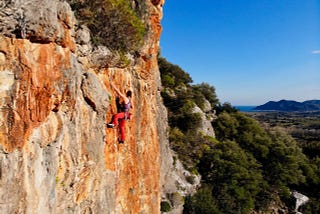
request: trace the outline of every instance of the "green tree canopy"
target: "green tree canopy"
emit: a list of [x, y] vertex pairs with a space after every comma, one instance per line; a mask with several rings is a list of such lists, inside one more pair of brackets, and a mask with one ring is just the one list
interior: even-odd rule
[[256, 197], [263, 189], [267, 185], [263, 178], [262, 167], [252, 156], [244, 151], [237, 143], [228, 140], [222, 143], [218, 143], [212, 150], [205, 152], [199, 163], [199, 171], [206, 183], [210, 183], [213, 188], [214, 197], [219, 209], [223, 213], [249, 213], [255, 206]]
[[[193, 86], [194, 95], [195, 99], [198, 98], [204, 98], [207, 100], [208, 100], [212, 107], [215, 107], [219, 102], [219, 101], [216, 95], [215, 88], [207, 83], [200, 83], [202, 84], [197, 84]], [[199, 107], [201, 107], [201, 104], [199, 104]]]
[[171, 87], [176, 87], [182, 84], [184, 85], [188, 85], [188, 84], [193, 82], [193, 81], [189, 74], [187, 73], [177, 65], [175, 65], [167, 61], [165, 58], [159, 57], [158, 60], [159, 68], [161, 75], [162, 82], [163, 86], [173, 88]]

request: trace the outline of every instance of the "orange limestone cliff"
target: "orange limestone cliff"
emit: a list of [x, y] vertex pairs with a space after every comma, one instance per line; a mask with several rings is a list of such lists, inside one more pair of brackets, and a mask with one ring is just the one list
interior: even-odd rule
[[[0, 209], [2, 213], [144, 213], [160, 213], [161, 187], [161, 166], [159, 129], [164, 136], [166, 127], [158, 127], [160, 95], [160, 80], [157, 62], [161, 29], [162, 6], [163, 0], [145, 0], [148, 12], [147, 21], [150, 28], [143, 46], [137, 55], [131, 58], [128, 66], [117, 66], [117, 56], [105, 47], [96, 48], [91, 45], [90, 34], [85, 26], [79, 26], [68, 3], [60, 0], [27, 0], [23, 1], [0, 1], [0, 187]], [[133, 91], [133, 118], [126, 123], [126, 139], [123, 145], [118, 143], [118, 128], [108, 129], [106, 125], [117, 110], [116, 103], [116, 91], [111, 87], [111, 80], [124, 94], [128, 89]]]

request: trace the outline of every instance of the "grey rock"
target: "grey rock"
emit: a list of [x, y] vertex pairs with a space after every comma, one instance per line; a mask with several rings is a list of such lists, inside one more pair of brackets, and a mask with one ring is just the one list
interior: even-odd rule
[[72, 28], [75, 22], [74, 16], [68, 3], [63, 1], [41, 0], [21, 0], [11, 1], [7, 0], [0, 3], [0, 32], [7, 36], [28, 39], [34, 42], [48, 43], [55, 42], [60, 45], [65, 46], [67, 31], [72, 32]]

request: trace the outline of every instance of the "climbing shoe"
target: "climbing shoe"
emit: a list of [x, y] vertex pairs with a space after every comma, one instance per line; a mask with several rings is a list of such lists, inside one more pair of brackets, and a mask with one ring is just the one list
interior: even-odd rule
[[119, 140], [119, 144], [123, 144], [125, 142], [123, 140]]
[[110, 128], [114, 128], [116, 126], [114, 124], [110, 123], [106, 125], [108, 126], [106, 127]]

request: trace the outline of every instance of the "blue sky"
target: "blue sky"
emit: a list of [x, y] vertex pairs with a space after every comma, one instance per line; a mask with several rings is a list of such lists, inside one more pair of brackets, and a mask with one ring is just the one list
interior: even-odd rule
[[301, 101], [313, 99], [320, 99], [320, 0], [183, 0], [166, 0], [163, 9], [164, 16], [162, 22], [163, 29], [160, 42], [162, 56], [172, 63], [178, 65], [192, 77], [195, 84], [205, 82], [215, 87], [217, 95], [221, 103], [228, 102], [234, 105], [259, 105], [271, 100], [276, 101], [283, 99]]

